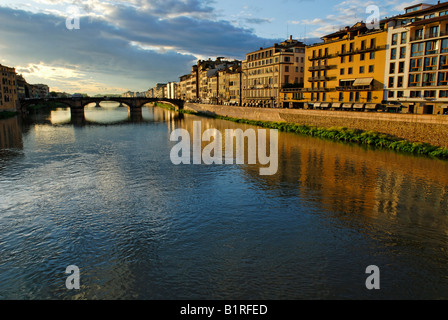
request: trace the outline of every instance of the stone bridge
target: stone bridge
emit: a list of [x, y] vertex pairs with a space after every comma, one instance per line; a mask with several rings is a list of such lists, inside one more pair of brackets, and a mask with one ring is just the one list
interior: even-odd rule
[[26, 99], [20, 100], [20, 106], [22, 110], [26, 110], [30, 105], [43, 104], [51, 102], [60, 103], [65, 105], [71, 109], [72, 116], [79, 116], [84, 114], [84, 107], [94, 102], [98, 107], [101, 102], [116, 102], [129, 107], [131, 114], [141, 114], [141, 110], [144, 105], [150, 103], [160, 102], [169, 104], [173, 106], [177, 109], [183, 109], [184, 105], [184, 101], [179, 99], [155, 98], [147, 98], [139, 97], [135, 98], [113, 97], [74, 97], [70, 98], [56, 98], [34, 99]]

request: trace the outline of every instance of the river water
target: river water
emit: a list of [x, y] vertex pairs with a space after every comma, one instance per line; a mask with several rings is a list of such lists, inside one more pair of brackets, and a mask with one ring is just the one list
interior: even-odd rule
[[[170, 141], [170, 133], [178, 127], [193, 131], [193, 121], [201, 121], [202, 128], [230, 129], [255, 127], [191, 115], [181, 115], [156, 107], [144, 107], [141, 118], [131, 119], [127, 109], [110, 104], [100, 108], [86, 107], [84, 120], [71, 119], [69, 109], [33, 113], [26, 119], [0, 120], [0, 299], [376, 299], [448, 299], [448, 162], [343, 144], [287, 133], [279, 133], [279, 162], [277, 175], [265, 176], [259, 174], [260, 165], [174, 165], [170, 159], [170, 151], [177, 142]], [[76, 265], [80, 271], [80, 290], [68, 290], [66, 266]], [[378, 266], [380, 290], [366, 288], [366, 268], [372, 265]]]

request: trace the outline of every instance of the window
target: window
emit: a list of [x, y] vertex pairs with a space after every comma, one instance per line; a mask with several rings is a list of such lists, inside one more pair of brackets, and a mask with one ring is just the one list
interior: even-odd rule
[[435, 16], [435, 15], [433, 12], [432, 14], [426, 15], [425, 14], [424, 19], [428, 19], [436, 17]]
[[360, 61], [364, 61], [365, 59], [365, 55], [366, 54], [362, 53], [360, 55]]
[[402, 98], [404, 96], [404, 92], [402, 91], [397, 91], [397, 98]]
[[341, 53], [345, 53], [346, 51], [346, 46], [344, 43], [341, 47]]
[[434, 40], [436, 41], [430, 41], [426, 42], [426, 54], [437, 54], [438, 52], [438, 41]]
[[400, 50], [400, 59], [404, 59], [406, 56], [406, 47], [401, 47]]
[[375, 38], [372, 38], [370, 41], [370, 48], [375, 48], [375, 40], [376, 42]]
[[339, 101], [342, 102], [343, 100], [343, 92], [339, 92]]
[[345, 56], [342, 56], [340, 57], [341, 61], [339, 62], [344, 63], [345, 63]]
[[345, 70], [346, 69], [342, 68], [340, 70], [340, 75], [344, 75], [345, 74]]
[[407, 32], [402, 32], [401, 35], [401, 44], [405, 44], [407, 41]]
[[418, 71], [422, 71], [422, 58], [418, 58], [420, 59], [412, 59], [410, 65], [410, 71], [413, 72]]
[[389, 99], [390, 98], [394, 98], [395, 96], [395, 92], [393, 91], [389, 91], [388, 94]]
[[295, 72], [299, 72], [299, 67], [296, 67], [295, 70]]
[[415, 87], [420, 86], [421, 74], [410, 74], [409, 77], [409, 87]]
[[353, 52], [354, 50], [354, 43], [352, 43], [354, 42], [350, 43], [349, 48], [349, 52]]
[[420, 98], [421, 96], [421, 91], [410, 91], [410, 98]]
[[354, 68], [350, 67], [348, 69], [348, 74], [353, 74], [353, 69]]
[[373, 73], [374, 71], [374, 65], [370, 65], [369, 68], [369, 73]]
[[371, 102], [372, 100], [372, 92], [368, 91], [370, 92], [367, 92], [367, 102]]
[[366, 67], [363, 66], [359, 67], [359, 73], [364, 73], [365, 68]]
[[432, 90], [425, 90], [424, 93], [424, 97], [427, 98], [435, 98], [436, 94], [436, 91]]
[[364, 40], [362, 41], [361, 42], [361, 50], [365, 50], [366, 48], [366, 41]]
[[421, 29], [419, 29], [415, 31], [415, 40], [419, 40], [423, 39], [423, 28]]
[[423, 76], [423, 86], [435, 86], [436, 84], [436, 73], [424, 73]]
[[322, 101], [325, 102], [326, 100], [326, 93], [322, 93]]
[[404, 64], [406, 63], [402, 62], [399, 62], [398, 74], [399, 73], [404, 73]]
[[441, 53], [448, 53], [448, 38], [446, 38], [442, 40], [441, 45]]
[[438, 86], [444, 86], [448, 85], [448, 72], [441, 72], [439, 73], [438, 82]]
[[424, 48], [424, 44], [423, 43], [419, 43], [417, 44], [412, 44], [411, 49], [411, 57], [419, 56], [423, 55]]
[[370, 58], [369, 56], [370, 60], [376, 59], [375, 58], [375, 52], [370, 52]]
[[397, 87], [401, 88], [402, 86], [403, 88], [403, 77], [401, 76], [400, 75], [397, 79]]
[[439, 33], [439, 26], [433, 26], [429, 28], [429, 37], [434, 38], [434, 37], [438, 37]]
[[440, 69], [448, 69], [448, 56], [446, 55], [442, 56], [440, 56]]
[[390, 68], [389, 73], [391, 74], [395, 73], [395, 63], [390, 63]]
[[393, 34], [392, 37], [391, 45], [396, 45], [397, 43], [398, 34]]
[[354, 93], [352, 92], [350, 92], [349, 99], [350, 102], [353, 102], [354, 98]]
[[353, 60], [353, 56], [350, 55], [348, 58], [348, 62], [352, 62]]
[[392, 60], [396, 59], [396, 48], [392, 48], [391, 50], [391, 54], [390, 59]]
[[394, 77], [389, 77], [388, 87], [391, 88], [394, 86]]
[[285, 66], [285, 72], [289, 72], [289, 66]]
[[439, 97], [442, 98], [447, 98], [448, 96], [448, 90], [442, 90], [440, 91], [439, 92]]
[[284, 57], [284, 62], [290, 62], [290, 57]]
[[424, 60], [424, 71], [436, 70], [437, 68], [437, 57], [426, 57]]
[[444, 11], [440, 12], [439, 16], [443, 16], [448, 15], [448, 11]]
[[358, 102], [360, 101], [360, 94], [361, 93], [357, 92], [355, 94], [355, 101]]

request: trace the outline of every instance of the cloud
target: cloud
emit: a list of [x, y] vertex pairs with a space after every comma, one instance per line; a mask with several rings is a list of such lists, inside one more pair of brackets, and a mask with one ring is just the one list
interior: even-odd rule
[[[227, 56], [233, 58], [243, 58], [247, 52], [270, 40], [257, 37], [248, 29], [233, 26], [229, 21], [217, 20], [210, 6], [206, 3], [195, 0], [136, 0], [126, 3], [118, 1], [113, 3], [95, 0], [69, 2], [83, 6], [84, 16], [81, 17], [79, 30], [67, 30], [65, 24], [64, 7], [55, 8], [56, 12], [32, 12], [0, 6], [0, 20], [3, 26], [0, 30], [0, 41], [2, 49], [2, 58], [12, 66], [19, 66], [22, 72], [31, 74], [37, 66], [56, 66], [51, 79], [56, 86], [58, 81], [64, 82], [55, 76], [69, 70], [86, 79], [92, 75], [98, 78], [98, 82], [109, 83], [116, 87], [126, 87], [132, 90], [145, 90], [157, 82], [176, 81], [180, 75], [190, 72], [192, 66], [199, 57]], [[49, 2], [53, 0], [39, 0]]]

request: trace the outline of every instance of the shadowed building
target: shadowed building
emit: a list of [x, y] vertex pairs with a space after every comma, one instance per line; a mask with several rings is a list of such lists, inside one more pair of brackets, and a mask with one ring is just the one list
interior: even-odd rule
[[5, 110], [10, 111], [15, 111], [17, 108], [18, 95], [17, 90], [17, 84], [15, 68], [5, 67], [7, 66], [0, 65], [1, 78], [0, 81], [0, 110], [5, 111]]

